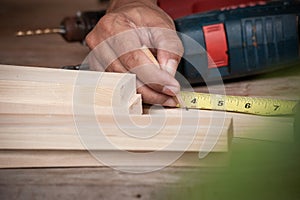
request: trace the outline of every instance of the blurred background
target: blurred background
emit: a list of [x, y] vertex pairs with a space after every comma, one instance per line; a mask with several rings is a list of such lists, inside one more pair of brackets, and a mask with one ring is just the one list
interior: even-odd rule
[[0, 64], [10, 64], [28, 66], [55, 67], [60, 67], [66, 65], [73, 65], [80, 64], [90, 50], [79, 43], [68, 43], [59, 35], [48, 35], [28, 37], [16, 37], [15, 34], [18, 30], [26, 30], [51, 27], [50, 28], [59, 26], [63, 18], [67, 16], [74, 16], [77, 11], [89, 11], [105, 9], [107, 3], [99, 0], [50, 0], [1, 0], [0, 13]]

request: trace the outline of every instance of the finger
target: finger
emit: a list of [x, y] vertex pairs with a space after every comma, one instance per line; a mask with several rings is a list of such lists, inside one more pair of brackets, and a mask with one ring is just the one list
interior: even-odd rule
[[121, 63], [119, 60], [117, 60], [113, 61], [107, 68], [106, 71], [109, 72], [114, 72], [123, 73], [127, 73], [128, 71]]
[[107, 40], [103, 40], [100, 36], [99, 39], [101, 41], [98, 45], [94, 47], [87, 57], [86, 61], [87, 61], [89, 65], [91, 70], [102, 71], [112, 71], [113, 67], [112, 66], [114, 66], [114, 68], [118, 69], [118, 71], [123, 72], [123, 70], [121, 70], [121, 63], [116, 61], [118, 60], [118, 58], [114, 51]]
[[175, 54], [175, 57], [179, 56], [180, 58], [183, 54], [183, 46], [181, 41], [178, 36], [176, 31], [174, 30], [169, 29], [165, 28], [152, 28], [150, 29], [151, 33], [151, 37], [154, 47], [159, 50], [164, 50], [171, 53]]
[[177, 55], [161, 49], [158, 49], [157, 52], [157, 59], [160, 65], [161, 69], [168, 72], [170, 75], [174, 77], [176, 73], [181, 57], [180, 55]]
[[179, 92], [180, 88], [180, 86], [176, 79], [168, 73], [167, 72], [160, 69], [154, 64], [152, 62], [146, 55], [142, 50], [138, 50], [131, 52], [124, 55], [119, 58], [121, 62], [130, 72], [135, 73], [140, 80], [154, 90], [158, 92], [173, 96], [175, 96], [175, 94]]
[[157, 57], [158, 61], [161, 66], [162, 69], [168, 72], [173, 76], [175, 75], [178, 64], [183, 54], [183, 46], [181, 41], [178, 36], [176, 31], [168, 29], [158, 28], [154, 28], [156, 29], [151, 29], [151, 35], [155, 48], [157, 48]]
[[137, 88], [137, 92], [140, 94], [142, 94], [142, 99], [144, 103], [153, 104], [157, 104], [170, 107], [175, 107], [178, 103], [174, 97], [170, 97], [170, 96], [159, 93], [155, 91], [149, 87], [145, 85], [143, 85]]

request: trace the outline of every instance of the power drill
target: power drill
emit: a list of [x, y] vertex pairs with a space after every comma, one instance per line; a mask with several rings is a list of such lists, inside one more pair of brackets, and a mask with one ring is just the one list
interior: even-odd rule
[[[290, 63], [299, 62], [300, 58], [299, 52], [300, 30], [300, 0], [289, 1], [274, 1], [263, 4], [259, 4], [245, 7], [242, 5], [235, 8], [226, 8], [202, 13], [194, 14], [174, 20], [177, 31], [183, 33], [197, 41], [207, 51], [203, 52], [194, 51], [193, 48], [185, 48], [184, 56], [179, 65], [178, 70], [191, 84], [197, 84], [218, 79], [220, 74], [223, 80], [239, 78], [271, 71], [288, 66]], [[97, 12], [82, 12], [73, 17], [66, 17], [62, 22], [60, 28], [21, 32], [17, 32], [17, 36], [30, 35], [35, 35], [53, 33], [58, 33], [62, 35], [67, 42], [83, 42], [86, 36], [93, 28], [101, 17], [105, 14], [105, 10]], [[184, 37], [181, 37], [184, 48], [188, 45]], [[213, 62], [208, 59], [211, 58]]]

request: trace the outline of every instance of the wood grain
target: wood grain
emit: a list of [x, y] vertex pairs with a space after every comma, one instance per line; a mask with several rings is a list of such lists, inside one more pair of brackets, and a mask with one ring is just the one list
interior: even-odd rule
[[15, 113], [64, 114], [71, 114], [75, 111], [71, 110], [75, 108], [84, 112], [91, 106], [96, 106], [92, 109], [100, 113], [106, 112], [107, 107], [121, 108], [123, 112], [130, 113], [141, 114], [142, 111], [141, 96], [136, 94], [136, 84], [135, 75], [131, 74], [106, 73], [86, 71], [76, 71], [56, 69], [50, 69], [18, 66], [0, 65], [0, 101], [1, 105], [0, 110], [1, 113]]
[[[15, 168], [50, 167], [102, 167], [107, 166], [101, 161], [94, 157], [90, 152], [86, 151], [75, 151], [53, 150], [55, 151], [43, 150], [38, 151], [32, 150], [21, 151], [15, 150], [0, 150], [0, 168]], [[229, 161], [230, 153], [211, 153], [203, 159], [199, 159], [198, 153], [186, 152], [172, 163], [167, 166], [180, 167], [220, 167], [227, 166]], [[163, 166], [165, 157], [179, 156], [178, 152], [159, 152], [158, 159], [154, 159], [150, 160], [147, 158], [140, 160], [139, 167], [143, 166], [146, 167], [167, 167]], [[105, 154], [113, 158], [118, 158], [117, 165], [108, 167], [120, 167], [118, 166], [127, 167], [134, 167], [136, 164], [126, 157], [122, 157], [118, 155], [118, 152], [110, 151], [101, 151], [101, 154]]]
[[[212, 119], [206, 118], [196, 118], [197, 115], [182, 118], [183, 117], [170, 117], [166, 118], [159, 116], [134, 116], [130, 118], [125, 118], [128, 116], [108, 115], [96, 116], [98, 121], [95, 121], [95, 116], [61, 116], [52, 115], [48, 116], [42, 115], [9, 115], [5, 114], [0, 116], [0, 149], [31, 150], [85, 150], [88, 146], [88, 149], [105, 150], [114, 150], [118, 148], [131, 151], [155, 151], [159, 150], [174, 151], [189, 151], [198, 152], [203, 142], [210, 145], [201, 151], [225, 152], [228, 151], [229, 144], [232, 133], [232, 123], [230, 117], [210, 123]], [[111, 141], [112, 145], [105, 140]]]
[[[229, 112], [216, 111], [200, 110], [196, 110], [190, 109], [189, 112], [192, 113], [198, 113], [199, 116], [204, 117], [210, 118], [215, 120], [230, 117], [228, 118], [232, 118], [233, 124], [233, 137], [239, 138], [243, 138], [259, 140], [271, 141], [289, 143], [294, 142], [295, 137], [294, 134], [294, 126], [295, 120], [294, 116], [261, 116], [245, 114]], [[162, 110], [159, 108], [155, 109], [154, 106], [150, 111], [144, 108], [145, 113], [151, 112], [151, 115], [166, 113], [170, 116], [174, 116], [178, 115], [178, 108]]]

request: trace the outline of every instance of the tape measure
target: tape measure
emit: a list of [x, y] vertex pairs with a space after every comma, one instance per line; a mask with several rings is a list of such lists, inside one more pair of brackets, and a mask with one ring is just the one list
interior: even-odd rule
[[180, 93], [181, 99], [184, 103], [186, 108], [197, 109], [219, 110], [243, 113], [246, 113], [258, 115], [290, 115], [295, 113], [296, 107], [299, 102], [291, 100], [283, 100], [267, 98], [250, 97], [238, 96], [232, 96], [213, 94], [201, 93], [181, 91]]
[[[180, 94], [180, 99], [178, 96], [178, 99], [184, 107], [194, 109], [199, 109], [218, 110], [236, 112], [253, 114], [260, 115], [290, 115], [295, 113], [296, 107], [299, 101], [285, 100], [279, 100], [267, 98], [246, 97], [242, 96], [232, 96], [213, 94], [201, 93], [182, 91]], [[160, 69], [160, 65], [149, 49], [144, 45], [141, 49], [150, 60]], [[176, 107], [180, 107], [179, 105]]]

